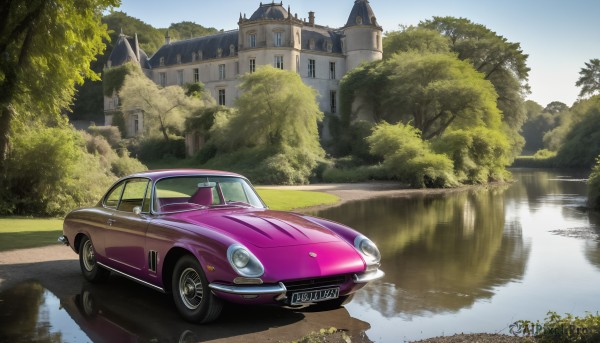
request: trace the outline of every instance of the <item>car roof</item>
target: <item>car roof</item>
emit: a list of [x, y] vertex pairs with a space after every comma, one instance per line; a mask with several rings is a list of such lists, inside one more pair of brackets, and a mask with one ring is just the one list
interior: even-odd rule
[[202, 169], [167, 169], [163, 170], [153, 170], [132, 174], [127, 176], [126, 178], [135, 177], [143, 177], [148, 178], [154, 181], [163, 178], [167, 177], [188, 176], [227, 176], [242, 177], [244, 176], [234, 173], [225, 171]]

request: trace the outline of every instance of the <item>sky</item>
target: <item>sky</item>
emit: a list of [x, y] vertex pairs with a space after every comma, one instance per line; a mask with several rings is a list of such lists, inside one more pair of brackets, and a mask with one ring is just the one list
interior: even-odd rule
[[[434, 16], [447, 16], [462, 17], [483, 25], [512, 42], [519, 42], [524, 53], [529, 55], [527, 64], [530, 68], [529, 83], [531, 91], [527, 98], [545, 106], [553, 101], [560, 101], [570, 106], [576, 101], [580, 90], [575, 85], [580, 71], [590, 59], [600, 58], [600, 0], [429, 0], [425, 1], [389, 0], [370, 0], [371, 5], [379, 23], [385, 31], [397, 30], [400, 25], [417, 25], [420, 21], [430, 19]], [[260, 0], [226, 0], [218, 1], [196, 0], [124, 0], [118, 9], [157, 28], [164, 28], [181, 21], [192, 21], [207, 27], [228, 30], [236, 29], [240, 13], [250, 17], [260, 4]], [[354, 0], [290, 0], [282, 2], [285, 7], [290, 6], [292, 13], [297, 13], [299, 18], [307, 18], [309, 12], [314, 10], [317, 24], [337, 28], [345, 25], [353, 5]]]

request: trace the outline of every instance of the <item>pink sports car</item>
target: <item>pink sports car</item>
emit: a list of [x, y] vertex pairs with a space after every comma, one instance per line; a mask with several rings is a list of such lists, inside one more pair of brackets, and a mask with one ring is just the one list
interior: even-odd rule
[[349, 301], [353, 294], [369, 282], [383, 277], [384, 273], [379, 269], [381, 256], [376, 245], [365, 236], [341, 224], [297, 213], [268, 210], [247, 179], [234, 173], [206, 170], [167, 170], [143, 172], [125, 177], [116, 182], [96, 206], [72, 211], [65, 217], [63, 233], [59, 240], [78, 253], [83, 276], [90, 282], [104, 281], [112, 271], [159, 291], [172, 293], [176, 308], [186, 320], [205, 323], [215, 320], [220, 314], [224, 301], [246, 304], [278, 304], [291, 307], [314, 305], [326, 308], [338, 307]]

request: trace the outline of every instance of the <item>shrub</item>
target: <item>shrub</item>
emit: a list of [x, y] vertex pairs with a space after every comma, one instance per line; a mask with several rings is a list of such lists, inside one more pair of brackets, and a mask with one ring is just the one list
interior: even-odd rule
[[453, 162], [445, 155], [432, 152], [428, 143], [420, 139], [420, 131], [409, 125], [400, 124], [392, 125], [384, 122], [375, 127], [371, 136], [367, 138], [372, 154], [383, 157], [384, 161], [382, 166], [385, 170], [388, 178], [392, 178], [409, 184], [413, 187], [455, 187], [458, 183], [453, 173]]
[[185, 140], [183, 137], [170, 136], [168, 141], [161, 137], [144, 138], [140, 143], [139, 150], [137, 153], [139, 159], [144, 162], [155, 161], [174, 157], [182, 159], [186, 157]]
[[85, 141], [80, 134], [71, 128], [32, 127], [12, 135], [12, 149], [5, 163], [5, 172], [0, 199], [0, 213], [7, 215], [15, 214], [22, 215], [47, 215], [52, 216], [61, 215], [76, 207], [95, 204], [115, 178], [102, 164], [99, 156], [86, 153]]
[[597, 158], [595, 166], [593, 168], [588, 181], [588, 206], [596, 210], [600, 210], [600, 156]]
[[112, 148], [118, 148], [120, 143], [122, 139], [121, 133], [118, 127], [114, 126], [96, 126], [94, 125], [89, 127], [87, 131], [93, 136], [101, 136], [105, 138], [107, 142], [111, 145]]
[[543, 343], [582, 342], [587, 342], [591, 343], [600, 341], [600, 315], [588, 313], [583, 317], [574, 316], [570, 314], [562, 316], [554, 312], [548, 312], [546, 319], [543, 323], [536, 322], [536, 323], [526, 320], [518, 320], [511, 328], [515, 334], [521, 334], [525, 336], [534, 336], [537, 342]]

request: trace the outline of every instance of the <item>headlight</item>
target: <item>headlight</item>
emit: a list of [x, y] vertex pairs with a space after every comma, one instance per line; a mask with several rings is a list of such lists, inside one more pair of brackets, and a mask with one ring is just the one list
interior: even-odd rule
[[240, 275], [245, 277], [254, 278], [262, 276], [264, 272], [264, 268], [260, 261], [245, 247], [239, 244], [233, 244], [228, 248], [227, 253], [227, 257], [229, 262], [234, 270]]
[[370, 240], [364, 236], [361, 235], [355, 238], [354, 244], [355, 248], [365, 257], [367, 264], [378, 264], [381, 259], [381, 255], [376, 245]]

